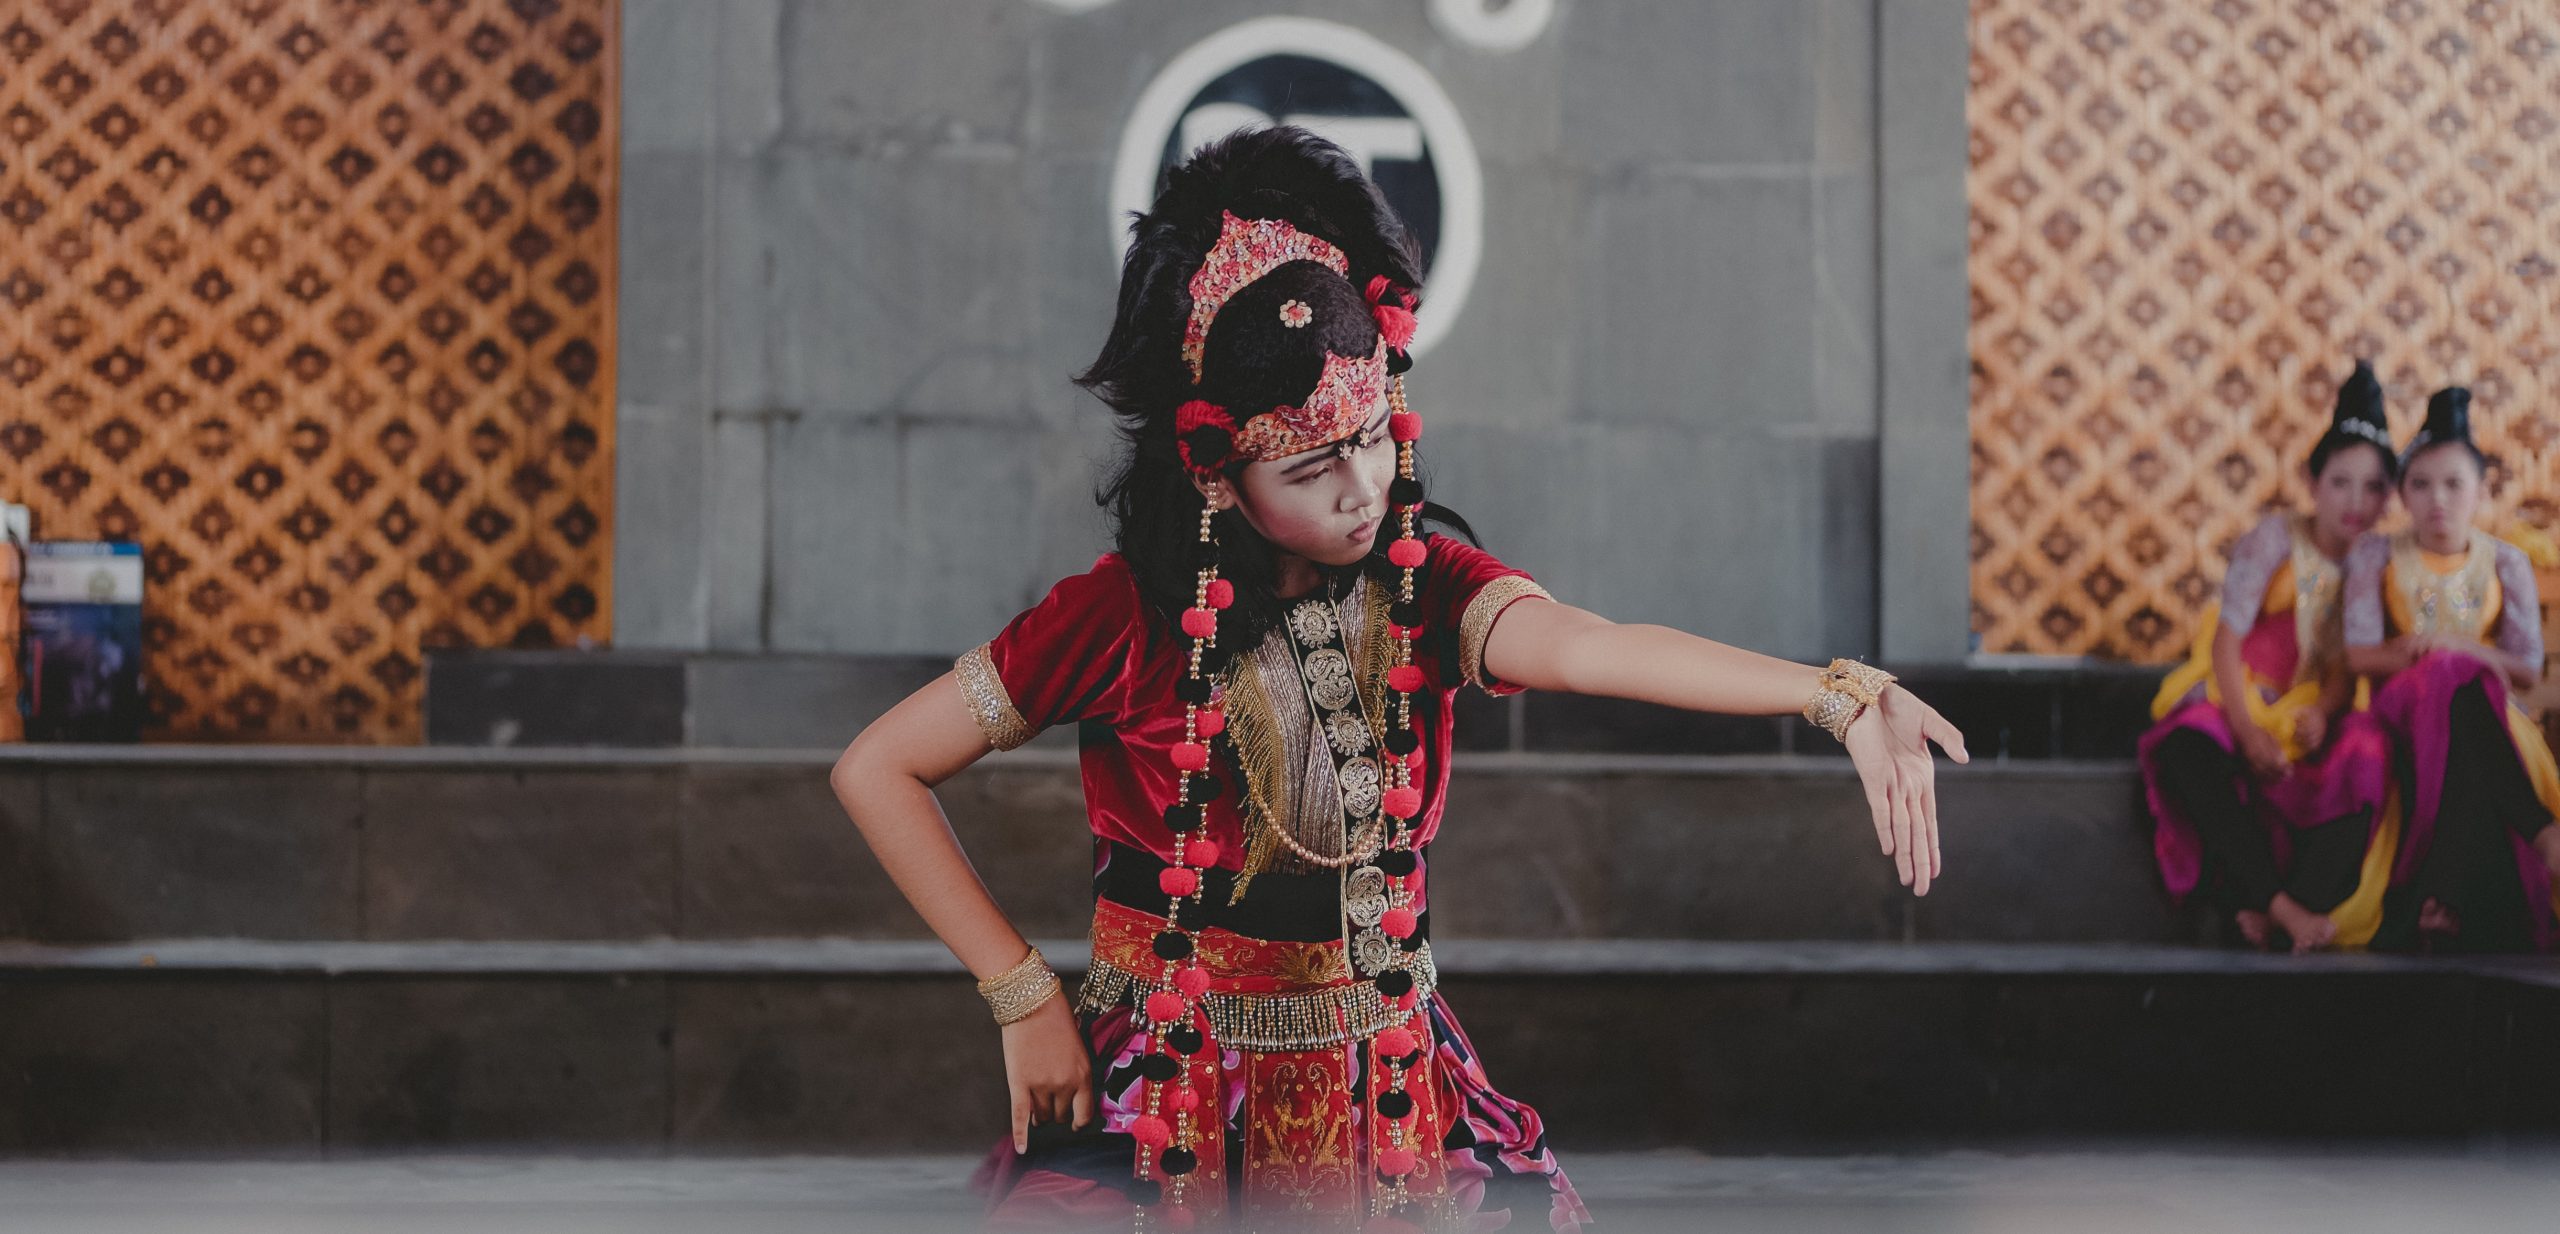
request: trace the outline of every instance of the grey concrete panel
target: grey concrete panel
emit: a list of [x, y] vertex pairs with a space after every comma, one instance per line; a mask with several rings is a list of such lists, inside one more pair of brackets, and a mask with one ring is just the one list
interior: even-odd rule
[[1550, 162], [1489, 162], [1485, 170], [1485, 243], [1472, 290], [1463, 306], [1434, 308], [1428, 284], [1422, 313], [1462, 312], [1458, 329], [1418, 362], [1408, 380], [1408, 397], [1434, 430], [1457, 423], [1550, 424], [1577, 414], [1582, 316], [1590, 310], [1582, 297], [1592, 290], [1576, 278], [1578, 255], [1584, 252], [1586, 188], [1584, 179]]
[[1884, 655], [1904, 662], [1957, 661], [1969, 650], [1969, 563], [1966, 536], [1970, 495], [1969, 370], [1966, 330], [1969, 284], [1966, 264], [1965, 123], [1969, 12], [1966, 0], [1920, 0], [1879, 6], [1880, 331], [1882, 343], [1882, 428], [1889, 466], [1882, 477], [1884, 527], [1881, 610]]
[[783, 17], [787, 0], [719, 0], [720, 26], [716, 43], [716, 143], [723, 152], [742, 153], [761, 149], [779, 140], [784, 126]]
[[695, 649], [708, 646], [706, 552], [711, 545], [704, 535], [704, 460], [710, 423], [699, 407], [648, 407], [625, 402], [617, 413], [612, 642], [625, 649]]
[[44, 881], [37, 937], [59, 940], [103, 940], [197, 934], [293, 939], [352, 937], [358, 929], [359, 782], [355, 772], [271, 767], [254, 769], [186, 768], [141, 775], [112, 768], [61, 768], [45, 773], [45, 830], [34, 873]]
[[700, 534], [706, 549], [703, 563], [710, 647], [724, 651], [759, 651], [766, 648], [773, 565], [769, 543], [773, 496], [770, 471], [776, 415], [722, 412], [711, 419], [708, 456], [699, 463], [705, 475], [704, 516]]
[[324, 1107], [327, 1084], [327, 993], [316, 983], [264, 978], [184, 978], [121, 975], [0, 982], [0, 1154], [194, 1153], [316, 1155], [325, 1147]]
[[1441, 828], [1431, 848], [1429, 878], [1432, 932], [1436, 938], [1593, 938], [1607, 932], [1607, 902], [1617, 860], [1605, 841], [1611, 830], [1606, 784], [1595, 778], [1569, 781], [1507, 776], [1459, 777], [1452, 781]]
[[627, 405], [700, 409], [709, 396], [712, 297], [711, 234], [712, 161], [696, 152], [626, 152], [621, 164], [617, 306], [617, 398]]
[[674, 934], [677, 772], [550, 769], [539, 771], [368, 771], [363, 784], [365, 823], [365, 939], [626, 938]]
[[620, 124], [626, 169], [633, 156], [661, 152], [701, 154], [711, 141], [716, 117], [715, 64], [702, 53], [719, 38], [724, 6], [693, 0], [625, 0], [619, 32], [622, 94]]
[[1585, 249], [1579, 258], [1581, 346], [1578, 415], [1603, 423], [1678, 423], [1725, 432], [1759, 432], [1817, 422], [1814, 391], [1813, 189], [1804, 174], [1695, 179], [1644, 175], [1601, 182], [1593, 187]]
[[1639, 0], [1584, 0], [1559, 18], [1567, 48], [1564, 91], [1564, 137], [1575, 157], [1600, 166], [1657, 163], [1720, 164], [1800, 164], [1812, 159], [1817, 125], [1815, 46], [1820, 6], [1796, 0], [1699, 0], [1674, 5]]
[[1946, 880], [1912, 905], [1916, 938], [2002, 941], [2177, 941], [2185, 919], [2169, 903], [2151, 866], [2151, 824], [2132, 777], [1987, 778], [1954, 773], [1941, 779], [1938, 799]]
[[873, 720], [914, 691], [950, 669], [948, 657], [823, 657], [761, 655], [711, 657], [690, 663], [688, 695], [690, 738], [693, 745], [716, 748], [841, 748]]
[[367, 1148], [412, 1147], [529, 1148], [663, 1144], [668, 1116], [669, 995], [663, 978], [611, 976], [580, 978], [351, 978], [334, 984], [329, 1005], [329, 1128], [332, 1147]]
[[856, 150], [903, 151], [939, 145], [1019, 144], [1028, 104], [1029, 35], [1037, 16], [1034, 6], [1013, 0], [788, 0], [782, 11], [780, 66], [786, 142]]

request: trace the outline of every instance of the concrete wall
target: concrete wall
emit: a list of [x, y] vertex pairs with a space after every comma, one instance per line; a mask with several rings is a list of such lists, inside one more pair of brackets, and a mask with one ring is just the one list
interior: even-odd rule
[[1287, 6], [1211, 0], [627, 0], [617, 641], [625, 647], [944, 653], [973, 643], [1105, 547], [1090, 493], [1111, 445], [1107, 415], [1066, 381], [1107, 331], [1117, 268], [1106, 243], [1108, 167], [1138, 93], [1181, 49], [1273, 6], [1363, 29], [1422, 63], [1457, 105], [1485, 170], [1484, 261], [1454, 331], [1416, 368], [1410, 390], [1433, 426], [1423, 452], [1437, 495], [1471, 517], [1493, 550], [1539, 575], [1560, 596], [1619, 619], [1662, 622], [1799, 658], [1854, 653], [1950, 660], [1964, 652], [1964, 0], [1565, 0], [1526, 47], [1495, 52], [1453, 36], [1449, 0], [1318, 0]]

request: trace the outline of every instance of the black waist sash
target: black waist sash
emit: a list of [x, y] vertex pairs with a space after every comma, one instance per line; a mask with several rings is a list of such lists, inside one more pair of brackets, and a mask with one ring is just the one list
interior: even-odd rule
[[[1237, 871], [1214, 868], [1202, 870], [1199, 899], [1185, 902], [1180, 923], [1193, 928], [1219, 928], [1248, 937], [1272, 941], [1317, 942], [1340, 940], [1342, 936], [1341, 874], [1332, 870], [1298, 874], [1269, 870], [1255, 875], [1243, 900], [1229, 904]], [[1116, 842], [1106, 842], [1106, 859], [1093, 880], [1096, 897], [1150, 914], [1163, 915], [1169, 901], [1157, 878], [1169, 864], [1146, 851]], [[1429, 912], [1424, 910], [1407, 949], [1428, 937]]]

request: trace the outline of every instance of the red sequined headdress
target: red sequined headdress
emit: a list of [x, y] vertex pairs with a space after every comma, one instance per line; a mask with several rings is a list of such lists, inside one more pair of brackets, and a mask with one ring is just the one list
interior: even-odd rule
[[[1195, 471], [1208, 475], [1237, 460], [1266, 461], [1313, 450], [1357, 433], [1386, 391], [1392, 370], [1389, 358], [1409, 345], [1414, 325], [1409, 299], [1384, 276], [1372, 278], [1367, 294], [1382, 337], [1376, 349], [1363, 358], [1329, 354], [1318, 382], [1301, 404], [1274, 408], [1251, 417], [1240, 427], [1226, 409], [1201, 399], [1187, 402], [1177, 412], [1175, 429], [1184, 461]], [[1348, 278], [1349, 261], [1339, 247], [1279, 219], [1245, 219], [1223, 210], [1221, 235], [1188, 283], [1191, 305], [1181, 351], [1195, 383], [1202, 378], [1207, 337], [1219, 311], [1244, 288], [1287, 263], [1312, 260]], [[1305, 325], [1306, 306], [1293, 301], [1283, 309], [1299, 313], [1283, 320], [1293, 327]]]

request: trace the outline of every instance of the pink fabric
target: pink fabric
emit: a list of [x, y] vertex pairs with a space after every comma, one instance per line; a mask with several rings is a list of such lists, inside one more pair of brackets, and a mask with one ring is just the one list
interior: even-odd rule
[[[2234, 778], [2234, 792], [2250, 804], [2270, 833], [2279, 872], [2290, 864], [2292, 830], [2315, 826], [2364, 810], [2377, 824], [2387, 789], [2389, 742], [2385, 729], [2371, 713], [2349, 712], [2338, 718], [2326, 747], [2291, 767], [2282, 779], [2268, 784], [2244, 773]], [[2199, 698], [2183, 705], [2143, 735], [2138, 748], [2147, 800], [2155, 820], [2155, 856], [2170, 895], [2183, 902], [2201, 879], [2203, 844], [2192, 820], [2171, 801], [2159, 784], [2154, 755], [2159, 744], [2181, 729], [2200, 732], [2225, 751], [2236, 753], [2236, 740], [2219, 706]]]
[[[2391, 677], [2374, 695], [2373, 711], [2403, 753], [2409, 778], [2408, 812], [2392, 877], [2395, 887], [2411, 881], [2433, 844], [2441, 805], [2450, 750], [2450, 713], [2456, 691], [2479, 683], [2494, 713], [2504, 722], [2509, 702], [2503, 674], [2473, 655], [2437, 651]], [[2529, 844], [2510, 830], [2508, 838], [2516, 856], [2516, 868], [2539, 949], [2549, 951], [2560, 945], [2560, 922], [2554, 921], [2550, 873]]]

